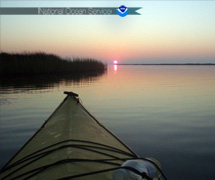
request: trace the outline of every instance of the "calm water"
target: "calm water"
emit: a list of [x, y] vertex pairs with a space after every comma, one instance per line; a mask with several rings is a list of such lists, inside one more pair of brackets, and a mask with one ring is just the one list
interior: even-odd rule
[[47, 77], [4, 79], [0, 79], [0, 117], [0, 166], [3, 166], [11, 157], [37, 130], [65, 97], [62, 91], [73, 91], [79, 94], [85, 106], [107, 127], [135, 151], [139, 156], [146, 157], [153, 157], [159, 160], [165, 173], [169, 179], [182, 180], [194, 179], [197, 180], [210, 180], [215, 179], [215, 70], [215, 66], [117, 66], [109, 66], [108, 71], [104, 74], [73, 78], [69, 77], [65, 79], [57, 77]]

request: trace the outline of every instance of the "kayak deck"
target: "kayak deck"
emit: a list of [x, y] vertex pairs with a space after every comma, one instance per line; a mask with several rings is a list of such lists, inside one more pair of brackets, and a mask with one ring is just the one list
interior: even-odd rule
[[21, 149], [1, 170], [0, 179], [4, 180], [11, 179], [19, 180], [20, 179], [44, 180], [53, 179], [80, 179], [84, 180], [101, 179], [108, 180], [112, 179], [112, 173], [111, 169], [118, 167], [127, 159], [137, 158], [137, 155], [115, 136], [90, 114], [79, 101], [77, 94], [71, 93], [67, 93], [68, 95], [54, 112], [43, 125], [35, 134]]

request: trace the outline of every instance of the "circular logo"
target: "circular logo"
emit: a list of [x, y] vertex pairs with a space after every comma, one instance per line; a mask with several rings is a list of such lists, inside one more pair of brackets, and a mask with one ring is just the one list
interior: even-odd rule
[[127, 7], [123, 5], [122, 5], [115, 11], [117, 12], [119, 16], [124, 17], [128, 14], [129, 11]]

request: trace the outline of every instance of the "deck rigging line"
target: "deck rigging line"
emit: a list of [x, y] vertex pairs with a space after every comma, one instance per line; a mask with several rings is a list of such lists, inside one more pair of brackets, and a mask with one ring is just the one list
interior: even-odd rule
[[[154, 162], [149, 159], [145, 158], [140, 158], [126, 145], [93, 116], [82, 104], [79, 99], [78, 94], [71, 92], [63, 92], [68, 95], [64, 100], [46, 121], [42, 126], [29, 140], [14, 156], [14, 157], [27, 145], [48, 122], [67, 99], [71, 96], [75, 99], [77, 103], [98, 125], [104, 129], [111, 135], [121, 143], [129, 152], [127, 152], [117, 148], [103, 144], [90, 141], [80, 140], [74, 139], [70, 139], [58, 142], [29, 154], [15, 162], [9, 165], [9, 164], [13, 158], [1, 169], [0, 173], [4, 172], [13, 168], [17, 168], [8, 174], [1, 179], [3, 180], [13, 175], [20, 170], [33, 163], [43, 158], [44, 157], [56, 152], [62, 150], [69, 148], [76, 148], [86, 151], [90, 151], [94, 153], [100, 154], [105, 156], [106, 158], [97, 159], [71, 158], [59, 160], [55, 162], [38, 167], [35, 168], [16, 176], [11, 178], [11, 180], [14, 180], [18, 178], [28, 179], [50, 168], [61, 164], [79, 162], [92, 163], [110, 164], [116, 167], [101, 170], [84, 173], [60, 178], [56, 180], [64, 180], [97, 174], [116, 170], [122, 168], [126, 169], [140, 175], [144, 178], [148, 180], [152, 180], [146, 173], [142, 173], [135, 169], [131, 167], [120, 167], [122, 163], [128, 160], [135, 160], [140, 159], [152, 163], [157, 169], [161, 174], [164, 179], [167, 180], [166, 176], [163, 173], [159, 166]], [[118, 158], [116, 154], [124, 155], [129, 158]], [[112, 155], [114, 151], [115, 155]]]

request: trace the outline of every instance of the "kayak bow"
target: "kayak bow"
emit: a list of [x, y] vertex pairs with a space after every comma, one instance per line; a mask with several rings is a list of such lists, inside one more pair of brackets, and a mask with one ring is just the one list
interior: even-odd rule
[[15, 179], [18, 180], [25, 179], [40, 180], [59, 179], [57, 180], [68, 179], [95, 180], [103, 179], [101, 180], [111, 180], [112, 176], [113, 170], [120, 166], [125, 160], [137, 158], [139, 157], [128, 147], [99, 122], [93, 115], [88, 112], [80, 102], [77, 94], [70, 92], [64, 92], [68, 95], [59, 106], [34, 135], [15, 155], [2, 169], [0, 175], [1, 180]]

